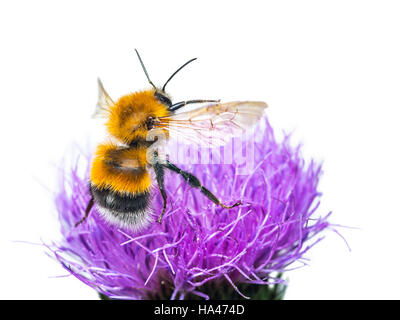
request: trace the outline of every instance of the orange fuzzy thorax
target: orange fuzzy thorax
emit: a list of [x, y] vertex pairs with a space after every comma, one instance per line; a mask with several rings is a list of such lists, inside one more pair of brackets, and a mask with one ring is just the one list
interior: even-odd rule
[[[111, 143], [106, 144], [100, 144], [97, 148], [95, 156], [92, 163], [91, 172], [91, 183], [101, 189], [110, 189], [113, 191], [121, 193], [142, 193], [148, 191], [151, 185], [151, 178], [145, 167], [148, 165], [145, 147], [131, 148], [121, 148]], [[115, 169], [115, 164], [121, 169]]]
[[125, 143], [129, 143], [135, 140], [145, 140], [149, 130], [147, 128], [145, 124], [148, 117], [156, 118], [170, 115], [167, 107], [157, 100], [154, 95], [155, 90], [146, 90], [137, 92], [123, 96], [109, 109], [109, 117], [106, 126], [110, 134], [114, 137]]

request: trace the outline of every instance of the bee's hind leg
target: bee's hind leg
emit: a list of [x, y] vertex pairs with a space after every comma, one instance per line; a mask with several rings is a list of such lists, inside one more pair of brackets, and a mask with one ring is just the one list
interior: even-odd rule
[[170, 162], [168, 160], [164, 166], [172, 171], [181, 175], [192, 187], [200, 189], [201, 192], [209, 199], [214, 203], [224, 208], [228, 209], [233, 208], [242, 204], [241, 200], [237, 202], [230, 206], [225, 205], [210, 191], [206, 188], [200, 183], [199, 179], [190, 173], [182, 170]]
[[94, 200], [93, 197], [92, 197], [89, 202], [86, 208], [84, 217], [75, 224], [75, 228], [76, 227], [85, 221], [89, 215], [90, 212], [94, 204]]

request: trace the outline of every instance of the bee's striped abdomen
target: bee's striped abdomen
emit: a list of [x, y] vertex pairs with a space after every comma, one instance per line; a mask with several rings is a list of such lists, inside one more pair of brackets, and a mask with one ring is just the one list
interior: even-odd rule
[[98, 210], [106, 220], [114, 224], [122, 227], [126, 227], [131, 229], [138, 230], [144, 227], [151, 222], [150, 209], [149, 211], [150, 201], [150, 193], [148, 192], [133, 194], [120, 194], [109, 189], [101, 189], [91, 185], [90, 190]]
[[104, 144], [98, 146], [96, 155], [92, 163], [90, 191], [98, 210], [102, 215], [104, 219], [115, 225], [135, 230], [139, 230], [151, 222], [150, 203], [150, 198], [151, 178], [146, 168], [147, 164], [146, 154], [147, 148], [139, 144], [134, 147], [122, 146], [117, 146], [113, 144]]

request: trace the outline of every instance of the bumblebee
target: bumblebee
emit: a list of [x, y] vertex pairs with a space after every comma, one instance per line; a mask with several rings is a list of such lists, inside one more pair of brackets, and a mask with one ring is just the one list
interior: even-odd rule
[[[163, 209], [157, 220], [160, 224], [167, 207], [167, 196], [164, 184], [165, 169], [180, 175], [192, 187], [197, 189], [215, 204], [228, 209], [241, 205], [240, 200], [231, 205], [225, 205], [192, 174], [181, 169], [176, 165], [160, 157], [158, 148], [153, 148], [157, 139], [149, 139], [154, 132], [160, 132], [168, 139], [173, 137], [201, 145], [223, 145], [233, 136], [238, 135], [258, 121], [267, 106], [264, 102], [254, 102], [250, 101], [222, 103], [218, 100], [192, 100], [173, 103], [165, 90], [167, 84], [181, 69], [196, 59], [192, 59], [185, 63], [172, 74], [162, 87], [156, 87], [151, 80], [137, 50], [137, 56], [148, 81], [152, 88], [125, 95], [115, 102], [110, 97], [98, 78], [98, 101], [94, 116], [105, 118], [107, 131], [112, 140], [98, 145], [91, 166], [89, 187], [91, 196], [83, 217], [75, 226], [86, 220], [94, 204], [105, 220], [114, 225], [137, 231], [142, 229], [152, 222], [151, 201], [150, 191], [153, 183], [149, 170], [154, 170], [154, 176], [163, 200]], [[177, 113], [176, 111], [190, 104], [204, 104], [200, 107], [191, 111]]]

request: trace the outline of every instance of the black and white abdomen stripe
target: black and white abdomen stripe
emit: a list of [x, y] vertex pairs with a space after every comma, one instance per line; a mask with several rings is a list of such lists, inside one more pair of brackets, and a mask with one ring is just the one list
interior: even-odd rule
[[134, 230], [138, 230], [142, 229], [152, 222], [153, 219], [150, 212], [150, 193], [146, 192], [137, 194], [121, 194], [108, 189], [101, 189], [91, 184], [90, 190], [97, 208], [99, 212], [105, 220], [115, 225]]

